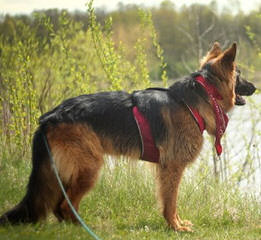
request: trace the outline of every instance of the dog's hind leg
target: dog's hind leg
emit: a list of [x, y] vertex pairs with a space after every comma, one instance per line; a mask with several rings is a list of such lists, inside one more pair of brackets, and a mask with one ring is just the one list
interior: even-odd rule
[[[92, 189], [98, 177], [99, 170], [101, 165], [102, 159], [95, 159], [97, 160], [97, 164], [91, 168], [80, 169], [73, 175], [71, 180], [67, 188], [66, 192], [76, 211], [78, 211], [80, 201], [84, 195], [85, 194]], [[59, 221], [64, 220], [68, 220], [76, 223], [78, 221], [77, 220], [70, 208], [65, 198], [63, 198], [56, 207], [54, 211], [55, 216], [57, 217]], [[87, 158], [85, 155], [85, 159], [88, 159], [88, 155]]]
[[[98, 177], [99, 170], [103, 164], [103, 150], [98, 136], [91, 129], [86, 126], [78, 124], [79, 125], [72, 125], [64, 124], [49, 132], [48, 138], [52, 151], [53, 155], [59, 174], [62, 180], [68, 196], [76, 210], [78, 210], [80, 201], [84, 194], [90, 190], [94, 185]], [[62, 197], [53, 210], [53, 212], [59, 221], [66, 220], [76, 222], [76, 219], [64, 197]]]
[[175, 165], [163, 167], [159, 167], [159, 176], [160, 192], [160, 196], [162, 201], [163, 207], [163, 214], [166, 220], [170, 227], [171, 227], [176, 231], [193, 231], [187, 226], [183, 226], [181, 221], [177, 213], [177, 202], [178, 190], [182, 175], [186, 166], [187, 165], [181, 164], [175, 164]]

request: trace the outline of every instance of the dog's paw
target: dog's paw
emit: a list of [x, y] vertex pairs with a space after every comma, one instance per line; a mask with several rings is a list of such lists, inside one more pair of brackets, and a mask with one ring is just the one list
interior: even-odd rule
[[178, 215], [176, 215], [173, 219], [173, 221], [171, 225], [171, 226], [175, 231], [180, 232], [193, 232], [193, 230], [189, 227], [193, 225], [190, 221], [186, 220], [182, 221]]
[[181, 223], [183, 226], [188, 226], [189, 227], [193, 226], [193, 223], [191, 221], [187, 220], [182, 220]]
[[176, 228], [174, 228], [175, 231], [180, 232], [193, 232], [193, 231], [190, 227], [186, 226], [180, 226]]
[[188, 226], [189, 227], [193, 226], [193, 223], [191, 221], [187, 220], [182, 220], [177, 213], [176, 218], [180, 225], [184, 226]]

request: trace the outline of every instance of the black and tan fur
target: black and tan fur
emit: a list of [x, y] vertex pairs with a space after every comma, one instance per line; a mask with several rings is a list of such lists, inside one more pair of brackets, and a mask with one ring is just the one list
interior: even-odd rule
[[[160, 160], [157, 164], [160, 194], [163, 206], [163, 214], [169, 226], [178, 231], [190, 231], [190, 222], [180, 220], [177, 211], [177, 201], [178, 189], [182, 176], [187, 165], [195, 161], [201, 150], [203, 142], [203, 138], [196, 122], [184, 103], [198, 109], [205, 122], [207, 132], [214, 136], [216, 131], [215, 118], [212, 108], [206, 93], [199, 84], [195, 82], [193, 74], [165, 89], [147, 89], [134, 92], [130, 94], [122, 91], [106, 92], [79, 96], [65, 101], [54, 109], [41, 117], [39, 127], [34, 136], [32, 158], [33, 166], [26, 195], [18, 205], [0, 217], [0, 224], [33, 223], [45, 218], [49, 212], [53, 212], [60, 221], [65, 220], [76, 221], [58, 186], [55, 176], [51, 168], [48, 154], [43, 139], [43, 134], [46, 135], [58, 170], [68, 195], [77, 210], [81, 199], [94, 186], [103, 163], [103, 154], [109, 154], [117, 156], [124, 155], [138, 160], [141, 153], [141, 142], [138, 130], [132, 112], [133, 106], [137, 106], [149, 121], [153, 137], [160, 152]], [[223, 98], [219, 103], [225, 112], [231, 110], [235, 104], [243, 105], [244, 101], [240, 95], [252, 95], [256, 88], [248, 81], [242, 82], [234, 62], [236, 54], [236, 43], [224, 52], [220, 49], [219, 44], [215, 43], [202, 62], [199, 72], [209, 81], [216, 86]]]

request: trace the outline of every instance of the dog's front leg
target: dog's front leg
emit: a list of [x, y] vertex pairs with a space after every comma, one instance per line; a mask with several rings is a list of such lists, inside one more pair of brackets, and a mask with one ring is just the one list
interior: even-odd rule
[[182, 164], [176, 164], [173, 166], [169, 166], [162, 168], [160, 168], [159, 173], [160, 189], [160, 193], [162, 201], [163, 207], [163, 214], [166, 220], [170, 227], [171, 227], [176, 231], [184, 231], [189, 232], [193, 231], [187, 226], [183, 226], [182, 223], [183, 223], [180, 219], [177, 213], [177, 202], [178, 190], [181, 179], [182, 176], [186, 165]]

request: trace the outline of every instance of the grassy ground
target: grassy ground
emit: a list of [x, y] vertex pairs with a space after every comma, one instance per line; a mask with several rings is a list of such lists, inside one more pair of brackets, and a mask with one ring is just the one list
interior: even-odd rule
[[[227, 185], [216, 185], [208, 176], [186, 177], [182, 184], [179, 199], [179, 211], [182, 218], [191, 220], [194, 224], [194, 233], [177, 233], [167, 228], [166, 224], [160, 213], [160, 209], [156, 201], [154, 179], [147, 164], [139, 164], [137, 168], [121, 161], [115, 169], [111, 169], [107, 166], [103, 172], [99, 182], [94, 190], [81, 203], [80, 214], [84, 219], [89, 227], [100, 237], [105, 240], [110, 239], [149, 240], [186, 239], [223, 240], [227, 239], [246, 240], [261, 240], [261, 209], [256, 200], [248, 196], [244, 196]], [[0, 240], [60, 239], [91, 239], [87, 233], [79, 226], [57, 222], [51, 215], [47, 221], [34, 225], [0, 227]], [[0, 214], [22, 199], [31, 166], [23, 161], [2, 161], [0, 167]]]

